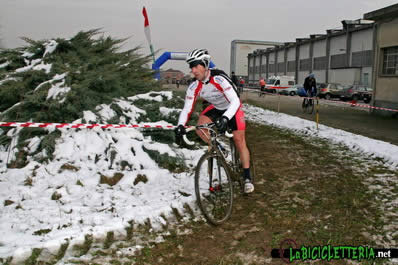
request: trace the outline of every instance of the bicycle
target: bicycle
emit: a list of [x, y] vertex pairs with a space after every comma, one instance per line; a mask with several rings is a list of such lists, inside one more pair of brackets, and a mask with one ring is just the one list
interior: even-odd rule
[[312, 96], [311, 98], [308, 92], [307, 93], [307, 97], [305, 97], [303, 101], [302, 106], [303, 113], [305, 113], [312, 114], [314, 110], [314, 100]]
[[[244, 190], [244, 184], [242, 176], [242, 169], [238, 153], [232, 138], [233, 135], [229, 133], [224, 134], [229, 138], [229, 143], [230, 151], [220, 142], [221, 135], [214, 129], [215, 123], [208, 123], [189, 128], [187, 132], [197, 129], [202, 130], [208, 130], [210, 135], [209, 148], [200, 159], [195, 170], [195, 189], [196, 199], [199, 207], [206, 220], [213, 225], [219, 225], [228, 220], [231, 216], [235, 190], [238, 186], [242, 194]], [[250, 164], [252, 180], [254, 183], [255, 169], [253, 160], [252, 158]], [[193, 145], [194, 143], [188, 140], [185, 134], [183, 138], [188, 145]]]

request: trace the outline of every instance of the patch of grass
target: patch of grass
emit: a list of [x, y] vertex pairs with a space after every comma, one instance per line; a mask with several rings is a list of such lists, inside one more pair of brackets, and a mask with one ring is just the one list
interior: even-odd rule
[[14, 160], [7, 164], [7, 168], [21, 168], [25, 167], [28, 163], [27, 158], [28, 153], [24, 150], [18, 150], [15, 156], [15, 160]]
[[24, 265], [35, 265], [37, 264], [37, 260], [40, 255], [42, 251], [42, 249], [34, 248], [32, 251], [32, 253], [30, 257], [26, 260], [25, 259]]
[[52, 231], [50, 230], [52, 229], [41, 229], [36, 231], [32, 234], [35, 235], [42, 235], [47, 234]]
[[148, 148], [143, 147], [143, 149], [159, 166], [159, 167], [167, 169], [171, 172], [174, 173], [181, 173], [186, 171], [187, 169], [184, 159], [181, 157], [176, 157], [170, 156], [166, 153], [162, 154], [159, 151], [147, 149]]
[[121, 170], [123, 171], [128, 167], [131, 171], [132, 169], [132, 165], [127, 162], [128, 161], [123, 160], [120, 162]]
[[12, 261], [13, 258], [11, 257], [7, 257], [9, 258], [0, 258], [0, 262], [4, 265], [10, 265]]
[[32, 186], [33, 185], [33, 181], [32, 177], [29, 177], [29, 176], [25, 179], [24, 184], [26, 186]]
[[4, 202], [4, 206], [8, 206], [14, 204], [15, 202], [11, 200], [5, 200]]
[[108, 177], [104, 175], [100, 174], [100, 184], [107, 184], [111, 186], [113, 186], [115, 185], [123, 178], [124, 174], [120, 173], [113, 173], [115, 174], [111, 177]]
[[69, 242], [65, 242], [67, 243], [62, 244], [55, 257], [54, 258], [54, 263], [55, 263], [60, 260], [64, 257], [69, 245]]
[[61, 166], [59, 171], [58, 172], [60, 173], [65, 170], [71, 171], [75, 171], [75, 172], [79, 171], [79, 168], [76, 167], [70, 164], [66, 163], [67, 164], [64, 164]]
[[73, 250], [77, 251], [78, 253], [78, 257], [82, 256], [86, 254], [87, 254], [91, 247], [93, 242], [93, 236], [91, 235], [85, 235], [85, 240], [83, 244], [79, 245], [77, 245], [73, 246]]
[[128, 222], [129, 224], [130, 225], [125, 228], [126, 232], [127, 233], [126, 238], [128, 241], [132, 239], [134, 230], [134, 221], [132, 220]]
[[62, 195], [56, 191], [52, 194], [51, 199], [52, 200], [58, 200], [62, 198]]
[[115, 240], [114, 237], [114, 232], [108, 232], [104, 243], [104, 249], [106, 249], [110, 248], [110, 247]]
[[[61, 132], [58, 130], [56, 130], [52, 132], [45, 135], [40, 143], [38, 148], [34, 154], [33, 155], [34, 159], [38, 162], [41, 163], [50, 161], [54, 159], [53, 152], [54, 154], [56, 140], [61, 136]], [[45, 149], [45, 155], [41, 154]]]
[[181, 221], [183, 217], [179, 212], [177, 208], [172, 207], [172, 211], [175, 216], [179, 222], [180, 221]]
[[83, 183], [79, 180], [77, 180], [76, 185], [78, 185], [84, 187]]
[[134, 187], [135, 186], [141, 182], [145, 184], [146, 182], [147, 184], [148, 179], [146, 175], [144, 174], [138, 174], [134, 181], [133, 185], [134, 183]]

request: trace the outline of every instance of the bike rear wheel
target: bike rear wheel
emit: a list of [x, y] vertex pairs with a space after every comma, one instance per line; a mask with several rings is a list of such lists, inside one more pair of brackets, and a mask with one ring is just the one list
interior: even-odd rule
[[233, 202], [233, 187], [229, 169], [223, 158], [222, 158], [215, 153], [206, 152], [200, 159], [196, 168], [195, 175], [195, 192], [198, 205], [201, 211], [208, 222], [214, 225], [218, 225], [228, 220], [231, 215]]
[[307, 113], [310, 114], [312, 114], [314, 110], [314, 100], [312, 99], [308, 99]]
[[[240, 155], [236, 147], [234, 142], [231, 138], [230, 142], [230, 146], [232, 159], [232, 166], [234, 177], [235, 182], [238, 182], [242, 193], [244, 192], [244, 186], [243, 171], [242, 164], [240, 159]], [[253, 152], [252, 152], [250, 147], [247, 145], [247, 147], [249, 151], [250, 157], [250, 161], [249, 166], [250, 164], [250, 171], [251, 181], [254, 185], [255, 181], [256, 172], [255, 169], [255, 165], [253, 156]]]
[[307, 112], [308, 104], [308, 99], [306, 98], [304, 98], [302, 103], [302, 107], [303, 113], [306, 113]]

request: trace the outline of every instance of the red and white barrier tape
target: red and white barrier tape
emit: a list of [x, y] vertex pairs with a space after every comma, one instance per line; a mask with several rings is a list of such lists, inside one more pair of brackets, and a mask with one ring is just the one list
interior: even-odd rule
[[378, 107], [367, 105], [350, 102], [345, 102], [339, 101], [327, 100], [325, 99], [321, 101], [324, 101], [331, 102], [339, 104], [343, 104], [352, 106], [356, 106], [364, 108], [374, 109], [378, 110], [382, 110], [394, 112], [398, 112], [398, 109], [392, 109], [388, 108]]
[[[339, 104], [344, 104], [352, 106], [356, 106], [359, 107], [372, 109], [389, 111], [394, 112], [398, 112], [398, 109], [392, 109], [388, 108], [378, 107], [367, 105], [347, 102], [337, 101], [323, 99], [319, 102], [331, 102]], [[266, 94], [272, 96], [278, 96], [278, 94], [272, 93], [261, 91], [253, 91], [246, 89], [245, 91], [253, 93], [257, 93]], [[306, 97], [302, 97], [300, 98], [314, 99], [316, 98]], [[279, 95], [284, 96], [286, 96], [291, 97], [288, 95], [283, 95], [279, 94]]]
[[[102, 129], [111, 128], [117, 129], [126, 128], [154, 128], [169, 129], [173, 129], [177, 127], [172, 125], [154, 125], [122, 124], [84, 124], [62, 123], [35, 123], [27, 122], [23, 123], [15, 122], [0, 122], [0, 127], [26, 127], [49, 128], [75, 128], [73, 129], [82, 128], [92, 129], [95, 128], [104, 128]], [[192, 126], [187, 126], [188, 128]]]

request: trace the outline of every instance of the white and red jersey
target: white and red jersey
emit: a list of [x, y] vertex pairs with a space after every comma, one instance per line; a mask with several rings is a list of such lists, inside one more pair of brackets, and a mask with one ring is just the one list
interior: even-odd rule
[[230, 120], [237, 112], [241, 104], [236, 87], [225, 73], [219, 70], [212, 70], [208, 79], [203, 82], [198, 80], [192, 83], [188, 88], [186, 94], [184, 107], [179, 117], [178, 125], [186, 125], [194, 109], [195, 103], [198, 97], [200, 97], [204, 99], [214, 106], [217, 110], [226, 110], [223, 115], [227, 117]]

